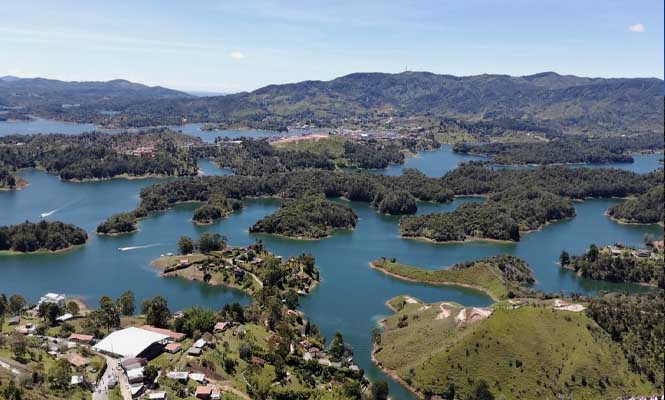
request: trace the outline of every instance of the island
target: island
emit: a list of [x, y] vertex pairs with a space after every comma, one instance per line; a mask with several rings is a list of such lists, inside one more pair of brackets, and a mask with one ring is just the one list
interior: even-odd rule
[[479, 240], [520, 241], [520, 234], [541, 228], [547, 223], [575, 216], [575, 210], [570, 200], [554, 194], [540, 190], [530, 190], [519, 187], [490, 195], [484, 203], [465, 203], [452, 212], [402, 217], [399, 224], [401, 236], [409, 238], [420, 238], [440, 242]]
[[414, 282], [438, 285], [453, 285], [467, 287], [483, 291], [494, 300], [499, 300], [523, 296], [528, 289], [526, 287], [534, 283], [533, 272], [526, 262], [516, 257], [508, 255], [499, 255], [475, 261], [456, 264], [446, 269], [434, 270], [424, 269], [399, 263], [394, 259], [389, 260], [384, 258], [370, 262], [370, 266], [375, 269], [395, 278]]
[[100, 235], [105, 235], [114, 236], [138, 231], [137, 220], [134, 212], [125, 212], [121, 213], [115, 214], [108, 218], [102, 223], [97, 226], [96, 233]]
[[509, 143], [498, 142], [482, 144], [472, 144], [462, 143], [456, 144], [453, 148], [455, 152], [466, 154], [492, 156], [491, 163], [503, 165], [552, 164], [588, 164], [611, 163], [633, 163], [634, 159], [631, 154], [637, 152], [651, 152], [662, 151], [664, 145], [662, 133], [650, 133], [626, 136], [607, 138], [592, 138], [573, 135], [558, 137], [551, 140], [538, 140], [529, 142]]
[[37, 223], [33, 223], [28, 221], [20, 224], [0, 227], [0, 255], [5, 254], [13, 255], [40, 252], [59, 252], [69, 250], [77, 246], [85, 244], [88, 238], [87, 233], [83, 229], [71, 224], [67, 224], [59, 221], [47, 221], [43, 220]]
[[336, 203], [317, 196], [309, 196], [303, 198], [287, 201], [274, 213], [256, 222], [248, 231], [255, 233], [263, 233], [274, 234], [299, 239], [319, 239], [327, 237], [336, 229], [354, 229], [358, 218], [349, 206]]
[[[651, 359], [639, 357], [656, 355], [658, 350], [638, 349], [639, 356], [629, 358], [625, 346], [631, 340], [614, 339], [615, 333], [628, 332], [622, 325], [618, 332], [606, 331], [611, 322], [603, 319], [607, 314], [606, 306], [602, 307], [604, 314], [595, 321], [596, 312], [586, 313], [587, 308], [595, 310], [602, 299], [583, 304], [561, 299], [546, 300], [524, 299], [500, 302], [488, 307], [466, 307], [450, 302], [425, 303], [411, 296], [398, 296], [387, 303], [394, 314], [382, 321], [382, 329], [373, 334], [373, 360], [385, 372], [423, 398], [438, 396], [443, 399], [462, 398], [556, 398], [560, 396], [576, 398], [615, 398], [631, 392], [652, 393], [662, 382], [662, 375], [648, 379], [650, 373], [662, 372], [662, 365], [650, 365], [640, 370], [638, 364]], [[651, 339], [638, 339], [632, 348], [648, 343]]]
[[167, 130], [163, 128], [153, 128], [134, 133], [126, 132], [115, 134], [97, 132], [74, 135], [57, 134], [13, 135], [0, 137], [0, 164], [13, 170], [25, 168], [36, 168], [58, 175], [62, 180], [77, 181], [103, 180], [114, 178], [140, 178], [196, 175], [198, 171], [195, 160], [190, 151], [191, 146], [202, 145], [202, 139]]
[[223, 238], [216, 234], [204, 233], [199, 240], [195, 242], [187, 237], [180, 238], [179, 245], [183, 254], [161, 257], [152, 261], [151, 265], [161, 270], [161, 277], [177, 277], [209, 284], [236, 288], [250, 295], [254, 295], [267, 285], [277, 288], [285, 296], [290, 296], [291, 301], [299, 295], [307, 294], [316, 287], [319, 281], [319, 272], [312, 255], [304, 254], [284, 260], [268, 252], [260, 241], [252, 245], [242, 248], [227, 247]]
[[0, 190], [20, 190], [27, 186], [27, 181], [11, 172], [6, 166], [0, 165]]
[[216, 221], [225, 217], [232, 212], [242, 209], [243, 205], [240, 200], [227, 198], [226, 196], [219, 194], [212, 194], [206, 204], [205, 204], [195, 210], [192, 219], [196, 224], [203, 225], [211, 224]]
[[[575, 271], [579, 276], [590, 279], [601, 280], [620, 283], [633, 283], [665, 289], [665, 261], [662, 242], [654, 241], [651, 249], [635, 249], [618, 244], [601, 247], [592, 244], [584, 254], [570, 257], [565, 251], [561, 253], [560, 260], [561, 267]], [[656, 246], [660, 247], [659, 251]]]
[[607, 213], [613, 220], [624, 223], [632, 223], [649, 224], [658, 223], [662, 225], [665, 218], [664, 203], [665, 205], [665, 197], [663, 185], [662, 184], [652, 188], [645, 193], [610, 208]]

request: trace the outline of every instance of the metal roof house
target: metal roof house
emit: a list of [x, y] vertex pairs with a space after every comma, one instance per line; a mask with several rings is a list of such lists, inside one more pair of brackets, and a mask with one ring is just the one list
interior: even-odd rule
[[115, 357], [124, 358], [142, 357], [150, 359], [162, 352], [164, 346], [169, 338], [169, 336], [162, 334], [134, 327], [130, 327], [113, 332], [96, 344], [92, 349]]

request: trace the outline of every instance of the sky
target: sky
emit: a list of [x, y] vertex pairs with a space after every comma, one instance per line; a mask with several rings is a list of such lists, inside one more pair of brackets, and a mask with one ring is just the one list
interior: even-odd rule
[[235, 92], [255, 89], [266, 85], [309, 80], [327, 80], [354, 72], [402, 72], [406, 69], [464, 76], [487, 73], [525, 75], [546, 71], [594, 77], [664, 77], [664, 0], [458, 0], [407, 1], [389, 0], [281, 0], [214, 1], [210, 0], [112, 0], [60, 0], [56, 1], [4, 0], [0, 9], [0, 76], [41, 77], [65, 80], [109, 80], [117, 78], [189, 91]]

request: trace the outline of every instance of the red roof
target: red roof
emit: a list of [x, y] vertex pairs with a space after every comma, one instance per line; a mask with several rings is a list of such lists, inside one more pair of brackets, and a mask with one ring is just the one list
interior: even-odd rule
[[213, 387], [209, 386], [198, 386], [196, 389], [196, 396], [201, 395], [209, 395], [212, 393]]
[[142, 329], [161, 334], [168, 336], [171, 340], [178, 341], [180, 341], [184, 339], [186, 335], [183, 333], [174, 332], [167, 329], [157, 328], [153, 326], [149, 325], [145, 325], [140, 328]]
[[177, 343], [169, 343], [165, 346], [165, 350], [170, 352], [171, 351], [175, 351], [179, 349], [181, 349], [181, 345]]
[[68, 340], [74, 340], [82, 342], [91, 342], [94, 338], [94, 336], [90, 335], [74, 333], [73, 333], [69, 336]]
[[222, 331], [226, 329], [229, 323], [227, 322], [217, 322], [215, 325], [214, 330], [222, 330]]

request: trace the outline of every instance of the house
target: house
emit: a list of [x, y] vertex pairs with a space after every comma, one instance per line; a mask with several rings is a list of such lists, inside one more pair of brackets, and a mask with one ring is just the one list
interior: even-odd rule
[[78, 368], [81, 367], [88, 365], [90, 362], [90, 360], [76, 353], [67, 353], [64, 357], [71, 365]]
[[76, 333], [72, 333], [68, 338], [69, 341], [77, 342], [83, 344], [89, 344], [93, 341], [94, 337], [95, 336], [89, 335]]
[[83, 377], [79, 375], [73, 375], [71, 376], [70, 385], [73, 385], [71, 386], [82, 384], [84, 381]]
[[310, 347], [308, 350], [309, 353], [316, 359], [321, 351], [319, 348], [315, 347]]
[[56, 318], [56, 321], [63, 322], [64, 322], [73, 318], [73, 314], [69, 313], [66, 313]]
[[168, 343], [165, 347], [165, 351], [171, 354], [173, 354], [177, 353], [182, 350], [182, 346], [178, 343]]
[[167, 398], [167, 396], [165, 392], [153, 392], [148, 395], [148, 399], [151, 400], [166, 400]]
[[199, 383], [205, 383], [206, 381], [206, 379], [205, 374], [201, 373], [191, 373], [190, 375], [189, 373], [189, 378]]
[[140, 357], [148, 359], [152, 359], [161, 353], [169, 337], [168, 335], [139, 328], [133, 327], [129, 327], [111, 333], [105, 338], [92, 347], [94, 350], [118, 358], [131, 358]]
[[213, 388], [210, 386], [198, 386], [196, 389], [195, 393], [195, 397], [199, 398], [200, 399], [210, 399], [212, 394]]
[[230, 323], [228, 322], [217, 322], [214, 327], [214, 330], [215, 332], [220, 331], [222, 332], [226, 330], [230, 325]]
[[318, 360], [318, 363], [323, 366], [331, 366], [331, 361], [329, 359], [325, 358], [322, 358]]
[[200, 348], [192, 347], [188, 349], [187, 354], [191, 356], [197, 357], [201, 355], [202, 353], [202, 349]]
[[143, 382], [144, 378], [143, 371], [144, 373], [144, 369], [145, 368], [141, 367], [140, 368], [136, 368], [128, 370], [126, 372], [127, 377], [130, 384]]
[[314, 359], [314, 357], [311, 353], [307, 352], [306, 351], [303, 355], [303, 359], [306, 361], [310, 361]]
[[176, 371], [172, 371], [167, 373], [167, 378], [180, 381], [181, 382], [185, 384], [189, 376], [189, 373], [185, 371], [181, 372]]
[[20, 322], [20, 316], [13, 316], [7, 320], [9, 326], [10, 325], [18, 325]]
[[25, 325], [17, 328], [16, 328], [15, 332], [20, 333], [26, 335], [33, 334], [36, 330], [36, 326], [33, 324], [29, 323]]
[[206, 346], [207, 343], [206, 340], [202, 339], [198, 339], [193, 345], [193, 347], [197, 348], [202, 349]]
[[184, 340], [186, 336], [184, 333], [175, 332], [167, 329], [159, 328], [149, 325], [144, 325], [140, 328], [142, 329], [161, 334], [168, 336], [170, 340], [177, 342]]
[[56, 304], [60, 306], [63, 306], [65, 301], [65, 294], [47, 293], [41, 297], [37, 304], [38, 306], [42, 304], [43, 303], [52, 303]]
[[121, 360], [120, 366], [126, 371], [133, 369], [139, 368], [147, 364], [147, 360], [144, 358], [129, 358], [122, 361]]
[[651, 253], [649, 250], [644, 249], [640, 249], [635, 252], [635, 255], [640, 258], [646, 258], [650, 257]]

